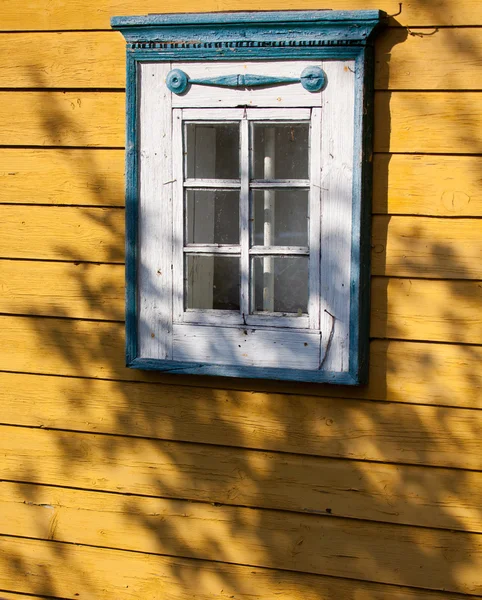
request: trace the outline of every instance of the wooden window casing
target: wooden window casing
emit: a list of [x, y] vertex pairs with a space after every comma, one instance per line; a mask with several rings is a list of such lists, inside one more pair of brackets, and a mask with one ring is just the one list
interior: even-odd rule
[[[252, 32], [242, 15], [224, 15], [235, 27], [219, 33], [217, 40], [181, 45], [164, 41], [176, 32], [170, 19], [182, 21], [176, 27], [189, 29], [190, 40], [211, 35], [194, 23], [200, 15], [156, 16], [113, 19], [113, 23], [128, 39], [127, 245], [127, 364], [133, 367], [185, 373], [357, 384], [366, 381], [368, 334], [368, 265], [370, 166], [371, 46], [367, 41], [380, 18], [379, 12], [333, 13], [310, 11], [299, 32], [299, 45], [268, 46], [260, 44], [252, 61], [252, 46], [218, 40]], [[265, 168], [261, 180], [253, 171], [254, 127], [266, 127], [264, 164], [275, 163], [274, 131], [284, 125], [309, 130], [306, 145], [307, 177], [284, 178]], [[276, 205], [299, 221], [289, 203], [307, 194], [307, 242], [285, 245], [274, 240]], [[216, 177], [214, 141], [224, 123], [240, 134], [237, 176]], [[239, 222], [238, 234], [231, 233], [231, 243], [218, 243], [213, 236], [215, 200], [219, 195], [230, 199], [225, 208], [239, 196], [233, 219]], [[333, 22], [346, 38], [354, 33], [345, 28], [355, 17], [363, 22], [367, 31], [356, 31], [359, 38], [339, 45], [330, 43]], [[299, 78], [308, 69], [321, 69], [325, 82], [322, 88], [311, 92]], [[259, 214], [264, 214], [263, 243], [254, 242], [255, 197]], [[191, 83], [179, 93], [167, 84], [173, 73], [179, 73]], [[244, 85], [244, 76], [280, 79], [265, 85]], [[314, 27], [324, 44], [300, 44]], [[280, 279], [277, 289], [272, 279], [276, 264], [279, 274], [291, 269], [291, 279]], [[288, 23], [299, 13], [254, 13], [263, 17], [275, 15]], [[326, 31], [312, 15], [332, 19]], [[188, 129], [197, 131], [198, 142], [188, 145]], [[233, 49], [227, 56], [218, 49], [224, 45]], [[257, 28], [251, 37], [262, 37], [263, 29]], [[234, 86], [217, 83], [222, 80], [236, 81]], [[286, 192], [285, 203], [273, 199]], [[219, 285], [229, 290], [220, 299]], [[259, 198], [264, 198], [264, 209], [259, 209]], [[306, 297], [301, 293], [306, 278]], [[284, 305], [279, 296], [289, 296]]]

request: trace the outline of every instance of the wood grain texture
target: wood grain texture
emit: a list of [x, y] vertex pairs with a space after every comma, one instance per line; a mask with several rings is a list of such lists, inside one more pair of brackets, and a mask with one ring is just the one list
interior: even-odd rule
[[[76, 149], [42, 149], [0, 148], [0, 203], [117, 206], [124, 206], [124, 154], [122, 150]], [[438, 216], [482, 216], [482, 157], [431, 155], [399, 155], [377, 154], [374, 158], [374, 190], [373, 209], [375, 213], [402, 214], [414, 214]]]
[[[145, 598], [152, 600], [210, 600], [214, 597], [244, 600], [350, 600], [385, 600], [389, 597], [395, 600], [466, 600], [467, 596], [385, 585], [327, 577], [239, 566], [121, 551], [18, 538], [0, 537], [0, 584], [3, 588], [14, 589], [24, 593], [52, 594], [73, 600], [80, 597], [89, 600], [99, 600]], [[474, 600], [481, 596], [471, 596]]]
[[451, 153], [478, 154], [482, 153], [482, 105], [480, 92], [442, 92], [438, 93], [422, 92], [376, 92], [375, 97], [375, 123], [374, 148], [375, 152]]
[[475, 344], [482, 344], [482, 281], [438, 281], [411, 279], [396, 279], [374, 278], [372, 282], [371, 303], [372, 318], [371, 323], [371, 336], [376, 337]]
[[1, 284], [0, 313], [30, 314], [87, 319], [116, 320], [124, 321], [124, 265], [108, 265], [85, 263], [69, 263], [15, 260], [0, 260], [0, 278]]
[[0, 148], [0, 203], [74, 205], [115, 206], [124, 206], [124, 152], [120, 150], [77, 150], [6, 148]]
[[[479, 28], [415, 29], [408, 31], [404, 28], [388, 28], [377, 37], [376, 44], [375, 88], [381, 90], [482, 90], [482, 33]], [[430, 63], [430, 69], [424, 68]], [[451, 69], [446, 69], [449, 62]]]
[[0, 67], [0, 88], [125, 88], [125, 40], [115, 32], [84, 32], [22, 33], [0, 34], [0, 52], [7, 58]]
[[407, 214], [452, 217], [475, 216], [482, 216], [482, 158], [466, 156], [422, 155], [399, 155], [379, 154], [374, 156], [373, 199], [373, 212], [384, 214]]
[[124, 435], [230, 446], [319, 456], [432, 466], [441, 466], [482, 470], [482, 460], [479, 441], [482, 434], [482, 411], [367, 401], [343, 398], [291, 395], [223, 389], [195, 388], [176, 385], [117, 382], [8, 373], [0, 373], [0, 422], [6, 424]]
[[230, 388], [301, 394], [308, 393], [318, 396], [353, 397], [423, 404], [432, 404], [481, 408], [482, 377], [479, 372], [479, 364], [482, 359], [482, 347], [474, 346], [375, 340], [370, 345], [370, 370], [369, 385], [359, 388], [289, 383], [236, 380], [169, 375], [126, 368], [124, 364], [124, 328], [122, 323], [110, 323], [24, 317], [0, 316], [0, 347], [10, 349], [3, 358], [2, 368], [6, 371], [134, 381], [160, 382], [198, 386]]
[[[0, 209], [0, 258], [11, 258], [99, 262], [122, 262], [124, 249], [124, 212], [117, 209], [98, 208], [13, 206], [3, 205]], [[388, 217], [379, 215], [373, 218], [372, 253], [372, 274], [377, 275], [412, 277], [468, 279], [482, 279], [482, 220], [464, 219], [451, 220], [420, 217], [408, 217], [400, 216]]]
[[[0, 52], [7, 58], [0, 67], [0, 88], [121, 88], [125, 86], [125, 41], [117, 32], [83, 32], [67, 31], [69, 32], [20, 33], [0, 34]], [[409, 34], [405, 28], [390, 27], [377, 37], [376, 46], [375, 87], [380, 90], [471, 90], [482, 89], [482, 34], [478, 28], [414, 29]], [[430, 70], [423, 68], [427, 61], [431, 66]], [[450, 72], [445, 68], [448, 61], [451, 65]]]
[[[354, 325], [350, 317], [350, 311], [359, 310], [355, 296], [362, 296], [359, 286], [354, 294], [349, 282], [355, 277], [360, 278], [359, 265], [352, 259], [353, 253], [360, 253], [361, 241], [352, 242], [357, 222], [360, 218], [358, 206], [361, 199], [353, 197], [360, 174], [357, 164], [355, 134], [355, 120], [343, 123], [347, 114], [354, 114], [357, 109], [354, 97], [355, 78], [353, 64], [346, 62], [344, 68], [331, 66], [327, 61], [326, 66], [329, 80], [333, 83], [322, 96], [321, 161], [321, 208], [320, 255], [320, 315], [322, 358], [323, 369], [341, 372], [350, 370], [350, 344], [354, 343], [352, 332]], [[342, 97], [337, 97], [340, 90]], [[318, 240], [309, 241], [316, 244]]]
[[443, 219], [420, 217], [396, 216], [390, 217], [376, 215], [373, 219], [372, 238], [372, 274], [388, 276], [465, 279], [482, 279], [482, 220], [466, 219]]
[[0, 449], [4, 457], [0, 466], [0, 478], [14, 482], [28, 482], [111, 492], [224, 504], [228, 505], [287, 510], [297, 512], [339, 516], [372, 521], [448, 529], [482, 532], [482, 514], [480, 508], [481, 472], [341, 460], [200, 444], [192, 444], [100, 435], [5, 426], [1, 426]]
[[[68, 6], [61, 0], [28, 0], [14, 10], [7, 0], [2, 0], [0, 5], [3, 16], [2, 30], [11, 30], [109, 29], [111, 15], [140, 15], [159, 12], [160, 8], [156, 0], [105, 0], [100, 4], [92, 0], [76, 0], [69, 2]], [[398, 1], [393, 0], [333, 0], [328, 8], [335, 10], [381, 9], [392, 15], [397, 14], [395, 24], [415, 26], [452, 25], [479, 25], [482, 21], [482, 10], [478, 0], [465, 0], [461, 2], [457, 0], [432, 0], [428, 3], [421, 0], [410, 0], [403, 3], [401, 13]], [[181, 12], [259, 10], [261, 5], [253, 0], [245, 0], [241, 3], [234, 0], [210, 0], [203, 4], [193, 1], [177, 0], [161, 8], [165, 12]], [[320, 5], [312, 0], [294, 3], [290, 0], [267, 0], [263, 5], [263, 10], [285, 10], [320, 9]]]
[[[137, 244], [132, 266], [137, 272], [137, 280], [127, 278], [128, 285], [126, 308], [128, 314], [134, 314], [137, 321], [136, 333], [127, 328], [133, 339], [127, 342], [128, 348], [138, 344], [138, 356], [159, 359], [172, 359], [173, 344], [172, 337], [173, 303], [174, 292], [173, 281], [173, 184], [177, 177], [173, 172], [173, 115], [171, 109], [172, 95], [164, 84], [170, 68], [170, 64], [144, 64], [139, 67], [139, 112], [143, 115], [139, 127], [138, 192], [138, 225], [135, 233], [127, 229], [127, 248]], [[137, 209], [132, 206], [126, 217], [132, 223]], [[136, 307], [130, 305], [129, 299], [139, 293], [139, 300]], [[178, 272], [183, 277], [183, 265]], [[177, 142], [182, 145], [182, 134]], [[182, 185], [182, 174], [178, 183]]]
[[27, 594], [22, 594], [14, 592], [6, 591], [3, 590], [1, 593], [0, 600], [45, 600], [45, 597], [35, 595]]
[[3, 205], [0, 209], [1, 220], [0, 229], [0, 256], [11, 258], [28, 258], [54, 260], [104, 262], [124, 262], [124, 211], [117, 209], [39, 206], [25, 206]]
[[0, 119], [3, 124], [0, 134], [0, 145], [26, 146], [123, 147], [125, 142], [125, 124], [124, 93], [116, 92], [27, 92], [14, 91], [16, 92], [0, 92]]
[[[0, 118], [4, 123], [0, 135], [0, 145], [30, 146], [123, 147], [125, 142], [124, 128], [124, 94], [120, 92], [47, 92], [43, 91], [11, 92], [0, 92]], [[376, 152], [463, 153], [471, 154], [482, 153], [482, 137], [478, 134], [482, 129], [482, 105], [478, 92], [457, 93], [453, 92], [386, 92], [380, 91], [375, 94], [375, 141], [374, 148]]]
[[482, 592], [482, 536], [476, 534], [424, 529], [414, 532], [412, 527], [360, 522], [326, 516], [306, 515], [191, 503], [183, 501], [134, 497], [126, 498], [120, 495], [7, 483], [0, 483], [0, 527], [4, 534], [151, 553], [293, 571], [472, 594]]

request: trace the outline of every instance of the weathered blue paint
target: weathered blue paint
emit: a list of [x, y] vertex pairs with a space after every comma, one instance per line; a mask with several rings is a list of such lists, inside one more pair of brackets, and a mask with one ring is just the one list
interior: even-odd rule
[[303, 88], [310, 92], [316, 92], [320, 91], [325, 87], [326, 83], [326, 75], [320, 67], [316, 66], [309, 66], [304, 69], [301, 74], [300, 80]]
[[243, 367], [232, 365], [219, 365], [173, 361], [164, 361], [152, 359], [144, 359], [138, 358], [127, 366], [147, 370], [161, 371], [165, 373], [191, 375], [201, 375], [259, 379], [272, 379], [290, 381], [321, 383], [333, 383], [341, 385], [354, 385], [360, 383], [355, 375], [349, 372], [313, 371], [308, 371], [297, 369], [285, 369], [250, 367]]
[[[132, 49], [128, 45], [127, 53], [133, 55], [138, 62], [157, 62], [161, 61], [172, 62], [178, 61], [189, 62], [204, 62], [209, 60], [224, 61], [233, 61], [233, 51], [225, 48], [217, 48], [204, 50], [201, 54], [197, 48], [185, 48], [180, 56], [178, 49], [163, 48], [162, 51], [149, 49], [137, 48]], [[355, 60], [361, 50], [361, 46], [341, 46], [337, 47], [323, 46], [303, 46], [296, 49], [295, 60]], [[265, 60], [294, 60], [294, 52], [292, 47], [251, 48], [245, 47], [236, 50], [236, 60], [242, 61]]]
[[317, 25], [323, 25], [331, 23], [340, 23], [346, 25], [360, 25], [364, 23], [377, 23], [386, 16], [383, 11], [377, 10], [343, 11], [335, 11], [328, 9], [320, 10], [278, 11], [263, 11], [192, 13], [162, 14], [153, 14], [137, 16], [120, 16], [111, 18], [111, 25], [113, 29], [159, 27], [167, 27], [191, 25], [202, 26], [211, 25], [222, 27], [233, 25], [245, 28], [255, 24], [259, 26], [286, 25], [291, 26], [298, 23], [313, 23]]
[[[306, 11], [151, 15], [143, 17], [114, 17], [111, 22], [113, 28], [121, 31], [127, 40], [127, 120], [126, 175], [126, 360], [130, 367], [169, 373], [283, 380], [350, 385], [365, 383], [368, 375], [371, 176], [373, 113], [373, 35], [386, 17], [381, 11], [323, 11]], [[349, 372], [312, 371], [202, 364], [139, 358], [138, 349], [137, 296], [138, 186], [137, 150], [137, 63], [141, 61], [204, 61], [213, 60], [341, 60], [354, 59], [356, 75], [355, 122], [355, 152], [353, 186], [350, 334]], [[316, 79], [316, 74], [307, 74], [308, 84]]]
[[125, 158], [126, 164], [125, 174], [126, 184], [126, 238], [125, 242], [126, 262], [126, 362], [129, 366], [138, 356], [137, 297], [137, 258], [138, 236], [138, 179], [137, 130], [137, 61], [128, 54], [126, 66], [126, 150]]
[[311, 92], [315, 92], [319, 91], [324, 87], [326, 80], [326, 76], [321, 68], [317, 66], [311, 66], [304, 69], [299, 78], [244, 74], [230, 75], [205, 78], [191, 78], [183, 71], [179, 69], [174, 69], [169, 72], [166, 78], [166, 85], [170, 91], [178, 95], [184, 94], [192, 84], [217, 87], [238, 88], [248, 88], [290, 84], [291, 83], [301, 83], [302, 87]]

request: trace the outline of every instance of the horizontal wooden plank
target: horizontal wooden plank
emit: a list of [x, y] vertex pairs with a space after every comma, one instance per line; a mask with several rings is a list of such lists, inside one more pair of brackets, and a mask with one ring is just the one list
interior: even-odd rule
[[40, 596], [13, 592], [2, 590], [1, 592], [0, 600], [45, 600], [45, 596]]
[[481, 408], [482, 378], [479, 367], [482, 360], [482, 347], [475, 346], [374, 340], [370, 346], [370, 366], [369, 385], [358, 388], [327, 385], [314, 385], [283, 382], [271, 382], [236, 379], [163, 374], [126, 368], [124, 358], [124, 327], [122, 323], [110, 323], [27, 317], [0, 316], [0, 347], [10, 349], [3, 357], [2, 370], [16, 372], [135, 381], [145, 381], [187, 385], [301, 394], [396, 401], [418, 404], [429, 404]]
[[331, 459], [211, 445], [161, 441], [137, 438], [5, 426], [0, 426], [0, 451], [3, 458], [0, 467], [0, 479], [16, 482], [28, 482], [128, 494], [132, 494], [243, 506], [286, 510], [305, 513], [332, 514], [336, 516], [382, 522], [476, 532], [482, 533], [482, 516], [480, 512], [482, 472]]
[[26, 206], [4, 205], [0, 207], [0, 257], [102, 262], [113, 262], [122, 263], [124, 259], [124, 211], [119, 209], [39, 206]]
[[[4, 124], [0, 133], [0, 145], [31, 146], [124, 147], [125, 100], [122, 92], [60, 92], [28, 91], [24, 92], [2, 91], [0, 95], [0, 118]], [[473, 154], [482, 153], [482, 140], [474, 133], [482, 129], [482, 94], [475, 92], [458, 93], [454, 92], [390, 92], [378, 91], [375, 96], [375, 138], [374, 147], [376, 152], [423, 153], [462, 153]]]
[[98, 546], [189, 558], [287, 570], [438, 590], [474, 594], [482, 592], [482, 535], [450, 531], [421, 529], [415, 532], [412, 527], [370, 523], [330, 517], [211, 505], [173, 500], [134, 497], [20, 484], [0, 483], [0, 529], [4, 534]]
[[[24, 258], [50, 260], [102, 262], [122, 262], [124, 246], [124, 212], [118, 209], [69, 207], [52, 207], [0, 205], [0, 258]], [[377, 215], [373, 219], [372, 254], [372, 273], [376, 275], [468, 279], [482, 279], [482, 220], [466, 219], [449, 220], [420, 217], [387, 216]]]
[[[125, 86], [125, 40], [119, 33], [103, 31], [89, 32], [29, 32], [0, 34], [0, 53], [8, 58], [0, 66], [0, 88], [121, 88]], [[416, 90], [468, 90], [482, 89], [481, 61], [482, 51], [482, 34], [479, 28], [418, 29], [408, 32], [405, 28], [389, 27], [376, 40], [375, 88], [379, 89]], [[448, 72], [446, 66], [449, 61], [452, 69]], [[431, 65], [431, 69], [424, 68], [427, 63]], [[13, 46], [16, 52], [10, 52]]]
[[70, 599], [99, 600], [144, 598], [152, 600], [210, 600], [214, 597], [242, 600], [337, 600], [341, 598], [367, 600], [438, 600], [464, 600], [468, 596], [400, 587], [283, 571], [272, 570], [113, 550], [18, 538], [0, 537], [0, 586], [26, 593], [48, 594]]
[[379, 215], [373, 218], [372, 245], [372, 274], [386, 276], [465, 279], [482, 279], [482, 220], [470, 219], [443, 219], [420, 217], [397, 216], [389, 217]]
[[[125, 15], [146, 14], [159, 12], [159, 4], [154, 0], [105, 0], [100, 4], [92, 0], [73, 0], [66, 6], [62, 0], [27, 0], [20, 6], [14, 10], [7, 0], [3, 0], [0, 4], [4, 18], [2, 24], [2, 30], [46, 30], [77, 29], [109, 29], [111, 15]], [[446, 0], [432, 0], [426, 3], [419, 0], [410, 0], [403, 3], [401, 9], [397, 0], [331, 0], [330, 9], [338, 10], [381, 9], [396, 17], [391, 23], [414, 26], [451, 25], [479, 25], [482, 21], [482, 10], [478, 0], [465, 0], [447, 4]], [[245, 0], [241, 2], [233, 0], [209, 1], [201, 5], [192, 1], [176, 0], [161, 8], [165, 12], [179, 12], [259, 10], [261, 5], [253, 0]], [[319, 9], [319, 3], [309, 0], [295, 3], [291, 0], [267, 0], [262, 10], [284, 10]]]
[[78, 150], [7, 148], [0, 148], [0, 203], [78, 205], [113, 206], [124, 206], [124, 152], [120, 150]]
[[0, 92], [0, 119], [3, 125], [0, 131], [0, 145], [15, 146], [30, 146], [123, 147], [125, 142], [125, 94], [120, 92], [86, 92]]
[[[409, 30], [402, 28], [387, 28], [376, 40], [375, 89], [422, 90], [482, 90], [482, 31], [478, 28], [450, 28], [438, 29], [434, 28]], [[430, 69], [425, 67], [430, 63]], [[446, 68], [450, 63], [450, 69]]]
[[0, 373], [0, 423], [7, 424], [155, 438], [177, 441], [195, 442], [328, 457], [482, 470], [480, 439], [482, 435], [482, 411], [366, 401], [354, 399], [302, 395], [298, 396], [250, 391], [185, 387], [180, 381], [178, 385], [137, 383], [6, 373]]
[[125, 88], [125, 40], [118, 32], [84, 32], [20, 33], [0, 34], [0, 51], [6, 58], [0, 67], [0, 88]]
[[[0, 203], [117, 206], [122, 206], [124, 202], [124, 154], [122, 150], [76, 149], [47, 149], [0, 148]], [[390, 214], [414, 214], [438, 216], [482, 216], [482, 157], [431, 155], [400, 155], [378, 154], [374, 158], [374, 188], [373, 209], [375, 213]]]
[[451, 92], [432, 93], [428, 92], [379, 92], [375, 93], [375, 119], [374, 148], [376, 152], [451, 153], [482, 154], [482, 137], [477, 134], [482, 128], [482, 95], [478, 92], [467, 92], [463, 93]]
[[431, 280], [374, 278], [372, 282], [371, 305], [372, 314], [371, 323], [371, 336], [413, 340], [454, 342], [456, 343], [482, 344], [482, 281], [461, 281], [453, 280], [445, 281]]
[[71, 263], [13, 260], [0, 260], [0, 281], [1, 279], [0, 313], [26, 314], [91, 319], [124, 320], [124, 298], [125, 290], [123, 265], [112, 265], [85, 263]]
[[[371, 337], [456, 343], [482, 344], [482, 283], [478, 281], [403, 279], [373, 278], [372, 285]], [[69, 263], [15, 260], [0, 260], [0, 278], [3, 282], [0, 300], [0, 313], [64, 317], [85, 319], [124, 320], [124, 269], [122, 265], [111, 265], [84, 263]]]
[[385, 214], [405, 214], [454, 217], [463, 216], [482, 216], [482, 157], [430, 155], [401, 155], [377, 154], [374, 158], [373, 199], [373, 212]]

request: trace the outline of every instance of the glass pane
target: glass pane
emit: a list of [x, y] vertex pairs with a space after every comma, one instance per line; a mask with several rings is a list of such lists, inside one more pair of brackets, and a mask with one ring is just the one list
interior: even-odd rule
[[270, 246], [274, 245], [293, 246], [308, 246], [308, 201], [309, 191], [304, 189], [279, 190], [253, 190], [252, 225], [252, 244]]
[[240, 310], [240, 265], [239, 257], [212, 255], [187, 255], [186, 260], [186, 308], [229, 310]]
[[309, 175], [308, 165], [309, 145], [309, 123], [283, 124], [259, 124], [255, 123], [252, 127], [252, 135], [254, 152], [253, 163], [253, 179], [307, 179]]
[[198, 123], [186, 123], [185, 155], [186, 165], [185, 170], [187, 178], [210, 179], [239, 179], [239, 126], [235, 123], [204, 124]]
[[308, 256], [257, 256], [252, 259], [253, 275], [253, 307], [255, 312], [276, 312], [296, 314], [300, 316], [307, 313], [308, 297]]
[[239, 244], [239, 192], [235, 190], [187, 190], [186, 195], [186, 244]]

